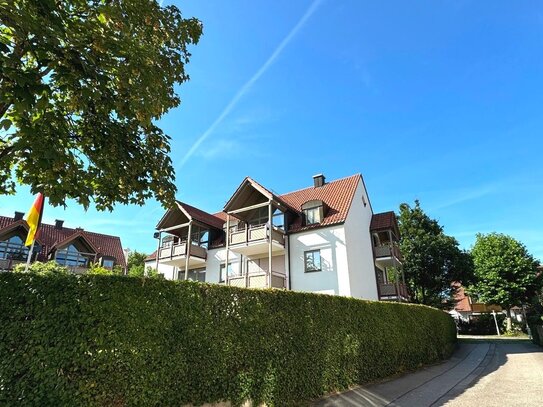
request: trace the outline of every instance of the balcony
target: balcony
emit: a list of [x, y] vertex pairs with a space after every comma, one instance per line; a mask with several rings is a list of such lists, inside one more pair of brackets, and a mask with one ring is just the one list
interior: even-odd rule
[[409, 294], [406, 285], [402, 283], [397, 284], [393, 283], [380, 283], [379, 286], [379, 292], [380, 300], [396, 300], [401, 299], [405, 301], [409, 301]]
[[395, 261], [401, 263], [402, 259], [401, 253], [397, 244], [398, 243], [386, 243], [378, 246], [374, 246], [374, 253], [376, 261], [381, 262], [385, 266], [393, 266]]
[[[176, 243], [159, 249], [159, 262], [166, 265], [181, 267], [185, 267], [186, 263], [187, 249], [188, 247], [187, 242]], [[189, 266], [196, 266], [204, 264], [206, 262], [207, 254], [206, 248], [192, 244], [190, 245]]]
[[[236, 276], [229, 276], [228, 281], [228, 285], [231, 286], [243, 288], [267, 288], [268, 275], [265, 273], [249, 273], [248, 275]], [[286, 277], [284, 274], [272, 271], [271, 288], [279, 288], [283, 289], [286, 288]]]
[[[251, 226], [243, 228], [243, 229], [231, 230], [229, 236], [229, 246], [230, 250], [243, 255], [250, 256], [260, 254], [268, 253], [269, 248], [268, 227], [265, 223], [261, 225]], [[272, 245], [272, 251], [273, 255], [284, 254], [285, 233], [280, 229], [274, 227], [271, 229]]]
[[0, 272], [5, 271], [10, 271], [14, 269], [17, 264], [23, 264], [27, 262], [23, 260], [4, 259], [0, 259]]

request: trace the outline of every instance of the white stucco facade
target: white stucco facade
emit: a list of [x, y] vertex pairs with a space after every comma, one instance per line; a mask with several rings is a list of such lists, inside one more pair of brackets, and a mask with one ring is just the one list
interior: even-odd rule
[[[319, 196], [323, 196], [324, 208], [320, 214], [325, 218], [341, 211], [342, 219], [330, 223], [330, 225], [314, 223], [304, 227], [305, 223], [295, 228], [287, 228], [288, 232], [283, 232], [284, 240], [281, 247], [272, 257], [272, 272], [284, 277], [285, 284], [272, 287], [282, 287], [296, 291], [311, 292], [375, 300], [379, 299], [378, 283], [375, 270], [374, 245], [371, 232], [373, 212], [366, 188], [362, 176], [349, 177], [349, 198], [342, 207], [327, 207], [326, 198], [335, 203], [334, 195], [344, 193], [342, 189], [319, 195], [319, 188], [327, 188], [328, 183], [323, 186], [317, 185], [312, 189], [306, 189], [303, 196], [297, 204], [303, 206], [305, 202], [319, 202]], [[238, 249], [230, 247], [228, 256], [233, 280], [237, 277], [236, 286], [240, 283], [239, 276], [247, 276], [247, 287], [251, 275], [269, 275], [268, 244], [266, 243], [259, 249], [248, 249], [245, 245]], [[227, 248], [223, 247], [208, 249], [205, 262], [190, 267], [190, 269], [205, 269], [205, 283], [224, 283], [220, 273], [226, 262]], [[183, 263], [179, 263], [181, 270], [177, 271], [173, 266], [159, 265], [158, 271], [167, 279], [184, 278]], [[318, 268], [307, 267], [308, 253], [317, 253], [319, 264]], [[156, 268], [155, 260], [149, 260], [145, 265]], [[230, 226], [237, 221], [235, 217]]]
[[346, 242], [347, 258], [351, 291], [351, 296], [361, 298], [376, 300], [378, 299], [377, 283], [375, 271], [375, 265], [373, 253], [373, 245], [371, 237], [370, 228], [371, 221], [373, 214], [370, 202], [362, 179], [357, 187], [344, 227], [345, 238]]

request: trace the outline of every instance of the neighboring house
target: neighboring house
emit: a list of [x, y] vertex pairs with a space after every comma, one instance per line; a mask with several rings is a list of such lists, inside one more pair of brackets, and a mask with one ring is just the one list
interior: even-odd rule
[[502, 308], [497, 305], [489, 305], [475, 301], [471, 297], [465, 293], [464, 287], [458, 286], [454, 296], [455, 300], [455, 304], [454, 309], [450, 311], [450, 314], [457, 318], [467, 322], [473, 316], [494, 312], [502, 312]]
[[[177, 206], [168, 210], [157, 225], [158, 250], [146, 259], [146, 266], [155, 268], [168, 279], [189, 279], [249, 288], [282, 288], [370, 299], [407, 300], [407, 291], [402, 281], [401, 260], [397, 244], [399, 236], [394, 212], [374, 215], [362, 177], [359, 174], [327, 183], [323, 175], [314, 176], [312, 187], [281, 195], [276, 194], [247, 176], [228, 201], [221, 212], [210, 214], [183, 202], [177, 202]], [[394, 284], [390, 279], [395, 275]]]
[[[121, 242], [119, 237], [107, 235], [86, 231], [80, 228], [73, 229], [64, 227], [62, 220], [56, 220], [55, 225], [41, 224], [35, 244], [31, 260], [45, 262], [51, 260], [68, 267], [73, 273], [83, 273], [90, 267], [91, 263], [97, 263], [106, 268], [112, 268], [119, 265], [125, 271], [126, 263]], [[17, 263], [26, 263], [29, 248], [24, 245], [28, 230], [28, 225], [23, 218], [24, 214], [16, 211], [14, 217], [0, 216], [0, 271], [11, 271]]]
[[[475, 299], [465, 293], [464, 287], [458, 286], [455, 296], [455, 304], [454, 309], [449, 312], [452, 316], [465, 322], [469, 322], [473, 317], [494, 312], [499, 313], [507, 313], [501, 306], [497, 305], [487, 304], [479, 302]], [[523, 320], [523, 311], [521, 307], [511, 307], [511, 316], [519, 322]]]

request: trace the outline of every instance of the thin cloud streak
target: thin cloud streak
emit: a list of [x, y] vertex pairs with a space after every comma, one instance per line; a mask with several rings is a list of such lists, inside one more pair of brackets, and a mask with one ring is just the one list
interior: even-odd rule
[[434, 211], [443, 209], [463, 203], [469, 201], [475, 200], [491, 194], [497, 191], [497, 186], [493, 185], [482, 187], [463, 193], [459, 193], [457, 198], [454, 198], [447, 201], [443, 202], [428, 209], [430, 211]]
[[216, 129], [226, 117], [230, 114], [240, 100], [269, 68], [275, 61], [280, 54], [298, 32], [304, 25], [321, 4], [323, 0], [315, 0], [306, 11], [302, 17], [265, 62], [251, 78], [242, 86], [220, 114], [211, 125], [196, 141], [182, 159], [178, 168], [183, 167], [185, 163], [189, 160], [200, 146]]

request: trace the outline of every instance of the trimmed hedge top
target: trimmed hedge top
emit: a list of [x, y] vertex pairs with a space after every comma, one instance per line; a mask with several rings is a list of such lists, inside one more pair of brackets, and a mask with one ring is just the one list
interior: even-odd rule
[[452, 318], [445, 313], [425, 306], [368, 301], [332, 296], [273, 290], [251, 290], [197, 283], [110, 276], [41, 276], [25, 274], [3, 273], [0, 277], [0, 405], [141, 406], [177, 406], [229, 400], [238, 405], [248, 399], [277, 406], [296, 405], [324, 394], [421, 366], [449, 356], [456, 340], [456, 330]]

